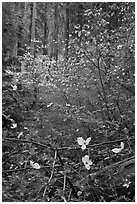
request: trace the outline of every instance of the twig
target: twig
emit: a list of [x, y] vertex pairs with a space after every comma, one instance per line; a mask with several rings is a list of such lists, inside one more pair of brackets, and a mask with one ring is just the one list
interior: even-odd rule
[[99, 57], [97, 60], [97, 65], [99, 76], [100, 81], [103, 93], [103, 97], [107, 111], [107, 115], [109, 120], [111, 120], [109, 113], [110, 111], [108, 105], [107, 98], [104, 86], [101, 74], [100, 64], [99, 60], [100, 61]]
[[[66, 174], [66, 182], [68, 182], [70, 186], [75, 197], [78, 198], [77, 192], [76, 192], [75, 188], [72, 183], [68, 176]], [[57, 156], [62, 166], [62, 167], [64, 171], [64, 164], [62, 160], [58, 151], [57, 152]]]
[[13, 138], [15, 139], [9, 138], [4, 138], [3, 142], [4, 141], [7, 140], [8, 141], [20, 143], [29, 143], [37, 145], [43, 147], [47, 148], [48, 147], [52, 149], [53, 151], [54, 149], [51, 144], [46, 144], [38, 143], [32, 140], [27, 140], [17, 139]]
[[14, 169], [6, 170], [2, 171], [2, 173], [11, 173], [21, 171], [25, 171], [29, 169], [29, 170], [34, 168], [30, 167], [27, 167], [25, 168]]
[[67, 202], [65, 196], [60, 197], [65, 201], [63, 202]]
[[[49, 144], [45, 144], [47, 145], [43, 144], [34, 142], [35, 141], [23, 140], [17, 139], [5, 138], [4, 141], [6, 140], [8, 141], [15, 142], [30, 143], [44, 147], [49, 147], [53, 150], [55, 151], [53, 147]], [[126, 138], [118, 140], [117, 140], [106, 142], [101, 143], [92, 145], [90, 145], [88, 146], [92, 148], [97, 147], [108, 144], [113, 144], [119, 142], [125, 141], [128, 139]], [[80, 147], [59, 147], [61, 148], [57, 148], [57, 150], [58, 152], [64, 150], [78, 150], [82, 148]], [[136, 138], [133, 137], [129, 138], [129, 140], [136, 140], [134, 139]], [[64, 165], [63, 163], [60, 165]], [[60, 161], [61, 163], [61, 160]]]
[[127, 162], [127, 164], [133, 163], [135, 160], [135, 156], [133, 156], [131, 157], [118, 162], [105, 167], [94, 174], [94, 176], [91, 174], [88, 175], [91, 176], [93, 179], [105, 171], [105, 172], [110, 171], [108, 170], [114, 168], [118, 166], [119, 168], [123, 166], [121, 165], [126, 162]]
[[63, 190], [63, 195], [64, 195], [66, 184], [66, 171], [64, 171], [64, 177]]
[[[128, 138], [125, 138], [123, 139], [117, 140], [106, 142], [101, 143], [92, 145], [89, 145], [90, 148], [98, 147], [104, 145], [109, 144], [113, 144], [119, 142], [126, 141], [127, 139]], [[77, 150], [82, 148], [80, 147], [61, 147], [63, 148], [58, 148], [58, 151], [64, 150], [68, 149], [66, 150]], [[136, 138], [133, 137], [129, 138], [131, 140], [136, 140], [134, 139]]]
[[[132, 90], [120, 82], [115, 79], [114, 78], [113, 76], [109, 76], [110, 78], [121, 86], [123, 87], [134, 95], [135, 95], [135, 91]], [[91, 64], [93, 64], [97, 69], [98, 67], [90, 58], [86, 53], [85, 50], [84, 53], [87, 58]], [[100, 68], [101, 72], [103, 72], [105, 75], [105, 72], [101, 69]], [[106, 67], [106, 65], [104, 64], [105, 69]], [[102, 61], [103, 61], [103, 60], [102, 59]]]
[[[21, 171], [25, 171], [29, 169], [29, 170], [33, 169], [34, 171], [34, 168], [30, 167], [25, 167], [25, 168], [11, 169], [7, 170], [3, 170], [2, 173], [11, 173]], [[42, 166], [41, 169], [44, 168], [42, 169], [51, 168], [51, 166], [50, 166]], [[55, 165], [55, 168], [61, 167], [61, 165]]]
[[67, 202], [64, 194], [65, 193], [66, 183], [66, 171], [64, 171], [64, 177], [63, 188], [63, 192], [61, 198], [65, 201], [63, 202]]
[[45, 195], [47, 190], [47, 186], [48, 187], [50, 183], [52, 178], [53, 178], [54, 170], [55, 170], [55, 166], [57, 155], [57, 150], [55, 150], [55, 152], [53, 164], [51, 174], [47, 184], [46, 185], [43, 195], [44, 198]]

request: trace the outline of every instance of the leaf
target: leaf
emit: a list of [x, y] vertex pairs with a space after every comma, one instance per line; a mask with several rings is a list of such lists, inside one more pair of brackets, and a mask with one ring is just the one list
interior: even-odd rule
[[41, 168], [39, 164], [38, 163], [34, 163], [34, 162], [30, 160], [30, 164], [32, 168], [36, 169], [40, 169]]

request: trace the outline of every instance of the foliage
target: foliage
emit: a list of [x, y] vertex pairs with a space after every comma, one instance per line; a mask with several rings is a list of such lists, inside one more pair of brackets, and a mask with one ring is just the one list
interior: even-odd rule
[[[93, 202], [120, 201], [134, 201], [134, 174], [134, 100], [134, 27], [134, 3], [101, 3], [91, 3], [85, 2], [75, 3], [71, 2], [69, 6], [70, 17], [69, 44], [68, 60], [66, 61], [63, 54], [64, 45], [61, 41], [60, 23], [59, 30], [58, 47], [61, 47], [58, 56], [58, 61], [54, 56], [41, 54], [41, 47], [43, 42], [40, 38], [43, 34], [42, 28], [38, 27], [38, 21], [44, 26], [44, 19], [48, 18], [48, 25], [53, 20], [55, 3], [47, 6], [43, 2], [37, 5], [36, 37], [38, 40], [35, 44], [36, 54], [34, 56], [30, 55], [29, 49], [23, 47], [23, 53], [19, 56], [15, 56], [11, 54], [14, 47], [11, 36], [14, 36], [13, 31], [15, 24], [11, 19], [12, 14], [7, 12], [6, 4], [3, 4], [3, 17], [4, 21], [3, 28], [3, 50], [3, 113], [6, 119], [17, 123], [17, 127], [12, 128], [3, 124], [3, 201], [8, 202], [15, 202], [19, 201], [28, 202], [45, 202], [70, 201], [74, 202], [87, 201]], [[65, 3], [58, 3], [59, 18], [65, 23], [64, 16]], [[5, 27], [9, 21], [11, 21], [10, 28], [5, 34]], [[45, 12], [44, 8], [48, 8], [49, 17]], [[14, 8], [14, 4], [10, 3], [8, 8]], [[24, 4], [21, 4], [20, 12], [24, 9]], [[28, 40], [24, 37], [22, 43]], [[28, 3], [28, 8], [32, 5]], [[49, 11], [53, 11], [50, 16]], [[77, 9], [80, 12], [76, 14]], [[4, 41], [7, 37], [8, 41]], [[25, 47], [29, 48], [29, 44]], [[10, 51], [6, 51], [7, 47]]]

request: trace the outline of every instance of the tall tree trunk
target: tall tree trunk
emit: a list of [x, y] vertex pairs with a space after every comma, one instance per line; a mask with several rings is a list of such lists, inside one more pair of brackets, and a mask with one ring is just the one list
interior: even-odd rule
[[48, 32], [48, 44], [47, 42], [48, 46], [48, 55], [51, 59], [53, 56], [53, 52], [54, 54], [53, 50], [54, 42], [53, 43], [54, 37], [54, 22], [55, 18], [54, 17], [54, 13], [53, 2], [48, 2], [47, 7], [47, 16]]
[[34, 45], [35, 37], [35, 26], [36, 12], [36, 2], [33, 2], [32, 16], [32, 20], [31, 33], [31, 38], [30, 53], [33, 57], [34, 55], [34, 50], [35, 52], [34, 48], [35, 49]]
[[14, 5], [14, 15], [13, 13], [15, 22], [16, 35], [14, 47], [13, 52], [13, 56], [15, 56], [15, 58], [18, 54], [18, 48], [19, 42], [18, 44], [19, 40], [19, 18], [20, 6], [20, 2], [15, 2]]
[[66, 5], [66, 18], [65, 33], [65, 55], [64, 53], [65, 57], [67, 63], [68, 60], [68, 56], [69, 46], [69, 2], [67, 2]]
[[24, 32], [23, 36], [24, 40], [23, 39], [24, 43], [25, 44], [29, 46], [29, 44], [31, 37], [30, 25], [31, 21], [30, 14], [31, 13], [30, 4], [29, 2], [25, 2], [24, 5], [24, 11], [23, 22]]
[[[78, 23], [80, 32], [82, 32], [83, 23], [82, 20], [83, 7], [82, 4], [79, 4], [78, 9]], [[80, 46], [81, 44], [81, 36], [82, 35], [78, 36]]]
[[47, 49], [48, 45], [48, 38], [47, 40], [48, 36], [48, 30], [47, 19], [48, 21], [47, 16], [47, 3], [45, 3], [45, 13], [44, 26], [44, 32], [43, 45], [43, 55], [47, 55], [48, 53], [48, 47]]
[[58, 59], [58, 30], [59, 32], [58, 26], [59, 28], [58, 21], [58, 2], [56, 2], [55, 5], [55, 17], [54, 15], [55, 19], [54, 22], [55, 22], [54, 27], [55, 31], [54, 29], [54, 55], [56, 62]]
[[[78, 39], [77, 43], [80, 49], [81, 47], [82, 35], [80, 34], [82, 34], [83, 20], [82, 21], [83, 17], [83, 7], [82, 3], [79, 3], [77, 6], [77, 22], [79, 30], [78, 28], [79, 33], [78, 31], [77, 35], [77, 39]], [[77, 55], [77, 59], [76, 57], [77, 62], [79, 62], [81, 58], [81, 56]]]

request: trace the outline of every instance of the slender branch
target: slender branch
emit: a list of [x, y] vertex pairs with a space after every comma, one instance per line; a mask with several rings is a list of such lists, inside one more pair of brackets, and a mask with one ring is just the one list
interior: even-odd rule
[[94, 177], [92, 173], [91, 176], [89, 173], [89, 176], [93, 177], [91, 178], [93, 179], [102, 173], [105, 172], [110, 171], [108, 170], [116, 167], [120, 167], [119, 168], [123, 166], [124, 162], [125, 163], [128, 165], [135, 162], [135, 156], [132, 156], [132, 157], [124, 159], [125, 160], [120, 161], [105, 167], [102, 169], [98, 171], [94, 174]]
[[[97, 68], [99, 67], [93, 62], [94, 61], [90, 59], [90, 58], [87, 54], [87, 53], [83, 48], [83, 52], [91, 64], [92, 64]], [[90, 52], [90, 54], [91, 54], [91, 53]]]
[[66, 172], [64, 172], [64, 177], [63, 190], [63, 194], [64, 194], [66, 186]]
[[[124, 88], [128, 91], [132, 93], [134, 95], [135, 95], [135, 91], [132, 90], [128, 87], [122, 83], [115, 79], [114, 78], [113, 76], [109, 75], [110, 79], [111, 79], [118, 84]], [[105, 68], [107, 68], [103, 60], [102, 59], [101, 57], [102, 62], [103, 62]], [[105, 75], [105, 73], [102, 69], [101, 72], [103, 72]]]
[[[91, 145], [87, 145], [91, 148], [98, 147], [108, 144], [113, 144], [124, 141], [127, 141], [127, 138], [123, 138], [125, 139], [121, 139], [113, 141], [105, 142], [97, 144]], [[58, 148], [58, 151], [64, 150], [68, 149], [66, 150], [78, 150], [82, 148], [78, 147], [61, 147], [63, 148]], [[132, 137], [128, 139], [132, 140], [136, 140], [135, 139], [134, 137]]]
[[104, 87], [101, 75], [101, 71], [103, 70], [100, 69], [99, 58], [97, 58], [97, 65], [92, 61], [86, 53], [85, 49], [84, 51], [83, 51], [85, 55], [90, 62], [91, 63], [95, 66], [98, 70], [100, 81], [102, 87], [103, 95], [104, 95], [103, 99], [105, 103], [107, 111], [108, 119], [111, 120], [109, 113], [109, 109], [107, 103], [107, 99]]
[[66, 171], [64, 171], [64, 176], [63, 189], [63, 193], [62, 194], [64, 195], [61, 196], [65, 203], [66, 201], [67, 203], [64, 193], [65, 195], [66, 183]]
[[[130, 36], [132, 32], [132, 30], [136, 29], [135, 28], [135, 24], [134, 26], [132, 26], [127, 37], [127, 44], [128, 44]], [[134, 30], [134, 32], [135, 32], [135, 31]]]
[[25, 168], [13, 169], [7, 170], [3, 170], [2, 173], [11, 173], [20, 171], [24, 171], [34, 169], [31, 167], [27, 167]]
[[[75, 188], [72, 183], [68, 176], [66, 174], [66, 182], [68, 182], [72, 190], [72, 192], [73, 192], [75, 197], [78, 198], [77, 192], [76, 192]], [[64, 169], [64, 164], [62, 160], [58, 151], [57, 152], [57, 156], [61, 164], [63, 169]]]
[[[22, 140], [16, 139], [7, 138], [4, 140], [7, 140], [13, 142], [29, 143], [30, 143], [44, 147], [50, 146], [50, 143], [49, 145], [45, 145], [43, 144], [30, 141], [26, 140]], [[108, 144], [112, 144], [128, 140], [125, 138], [123, 139], [122, 139], [106, 142], [100, 143], [98, 144], [90, 145], [88, 146], [92, 148], [97, 147]], [[58, 152], [64, 150], [78, 150], [82, 148], [80, 147], [61, 147], [57, 149]], [[60, 155], [57, 154], [57, 155], [59, 158], [59, 160], [62, 166], [64, 166], [64, 162], [63, 164], [61, 157], [60, 159]], [[135, 140], [135, 138], [133, 137], [128, 138], [131, 140]], [[55, 151], [53, 147], [51, 147], [53, 151], [54, 150]]]
[[46, 144], [38, 143], [32, 140], [28, 140], [16, 139], [8, 138], [4, 138], [4, 141], [3, 142], [7, 140], [7, 141], [21, 143], [29, 143], [43, 147], [47, 148], [48, 147], [53, 150], [54, 150], [54, 149], [51, 144]]
[[43, 198], [45, 196], [47, 189], [50, 183], [52, 178], [53, 178], [54, 170], [55, 170], [55, 166], [57, 155], [57, 150], [55, 150], [55, 152], [53, 164], [51, 174], [47, 184], [46, 185], [43, 195]]
[[107, 102], [107, 98], [106, 93], [104, 88], [103, 81], [101, 75], [101, 71], [99, 62], [99, 58], [97, 59], [98, 65], [99, 66], [97, 66], [100, 80], [101, 84], [104, 97], [103, 96], [105, 104], [107, 111], [108, 119], [111, 120], [109, 113], [109, 110]]
[[[115, 77], [109, 76], [111, 79], [124, 88], [128, 91], [132, 93], [134, 95], [135, 95], [135, 91], [132, 90], [120, 82], [115, 79], [113, 78]], [[83, 51], [85, 55], [91, 64], [92, 64], [97, 68], [98, 68], [96, 64], [92, 61], [86, 53], [86, 51]], [[105, 74], [105, 72], [101, 69], [99, 70]], [[104, 63], [104, 67], [107, 68], [105, 64]], [[102, 61], [103, 61], [103, 60], [102, 59]]]
[[[2, 173], [12, 173], [20, 171], [24, 171], [33, 169], [34, 171], [34, 168], [30, 167], [24, 167], [26, 168], [13, 169], [3, 170]], [[44, 169], [50, 168], [51, 170], [51, 166], [42, 166], [41, 169], [43, 168]], [[55, 168], [61, 167], [61, 165], [55, 165]]]
[[[56, 154], [58, 155], [56, 155], [58, 158], [60, 162], [63, 169], [64, 169], [64, 164], [59, 154], [58, 149], [54, 149], [50, 144], [45, 144], [47, 145], [39, 143], [32, 141], [27, 140], [23, 140], [15, 139], [7, 138], [4, 140], [7, 140], [13, 142], [19, 142], [26, 143], [30, 143], [41, 146], [46, 148], [49, 147], [55, 152], [56, 151], [57, 151]], [[69, 184], [72, 189], [73, 192], [76, 198], [78, 198], [77, 193], [73, 185], [68, 176], [66, 176], [66, 180]]]
[[48, 183], [50, 183], [54, 173], [56, 160], [57, 156], [57, 150], [55, 150], [55, 154], [53, 163], [51, 175], [49, 179]]

